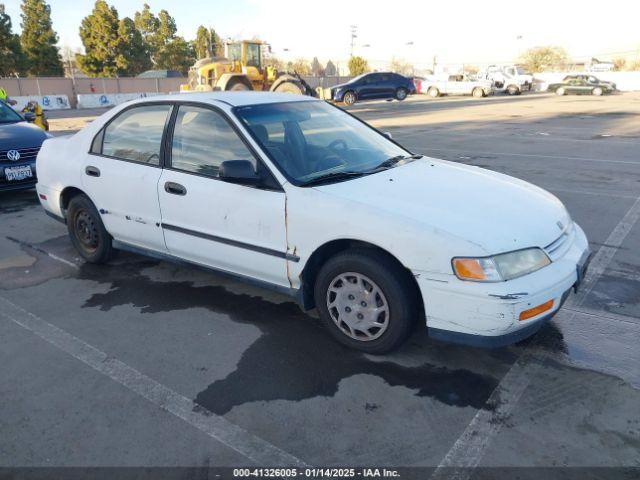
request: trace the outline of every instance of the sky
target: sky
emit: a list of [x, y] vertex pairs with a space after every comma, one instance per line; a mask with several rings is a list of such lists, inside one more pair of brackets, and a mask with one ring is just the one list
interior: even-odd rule
[[[409, 0], [399, 1], [355, 0], [274, 0], [270, 1], [250, 0], [145, 0], [155, 13], [164, 8], [176, 19], [179, 35], [193, 39], [199, 24], [215, 28], [221, 37], [237, 39], [258, 37], [271, 44], [274, 55], [287, 60], [318, 57], [323, 63], [329, 60], [344, 66], [351, 50], [351, 25], [357, 26], [354, 53], [364, 56], [374, 65], [383, 64], [393, 57], [401, 58], [423, 68], [430, 67], [434, 56], [439, 64], [473, 64], [504, 63], [516, 60], [520, 53], [530, 47], [542, 45], [560, 45], [576, 60], [599, 57], [629, 56], [640, 60], [640, 0], [609, 1], [604, 4], [593, 0], [538, 0], [517, 2], [468, 0]], [[82, 46], [78, 31], [82, 18], [90, 13], [94, 2], [90, 0], [50, 0], [54, 29], [58, 32], [61, 46], [79, 50]], [[107, 0], [123, 16], [133, 17], [134, 12], [142, 8], [144, 0]], [[20, 0], [0, 0], [11, 17], [16, 31], [20, 30]]]

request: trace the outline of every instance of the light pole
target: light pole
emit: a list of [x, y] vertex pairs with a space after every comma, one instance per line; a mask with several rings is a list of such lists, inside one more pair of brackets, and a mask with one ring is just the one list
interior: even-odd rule
[[352, 58], [353, 54], [354, 44], [355, 40], [357, 37], [357, 29], [358, 29], [357, 25], [351, 25], [350, 28], [351, 43], [350, 44], [350, 55]]

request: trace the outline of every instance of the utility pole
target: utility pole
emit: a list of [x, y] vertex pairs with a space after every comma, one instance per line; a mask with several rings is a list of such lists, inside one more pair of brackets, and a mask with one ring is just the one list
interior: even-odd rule
[[353, 57], [355, 39], [357, 38], [357, 25], [351, 25], [350, 28], [351, 37], [350, 50], [350, 56]]

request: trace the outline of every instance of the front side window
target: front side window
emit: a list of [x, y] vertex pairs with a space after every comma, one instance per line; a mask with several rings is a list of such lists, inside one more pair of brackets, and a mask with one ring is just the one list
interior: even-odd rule
[[255, 164], [255, 159], [244, 143], [223, 117], [212, 109], [185, 105], [179, 107], [174, 129], [171, 150], [171, 167], [183, 171], [212, 176], [217, 176], [221, 162], [228, 160], [248, 160]]
[[352, 172], [363, 173], [374, 169], [389, 158], [411, 154], [382, 135], [341, 110], [319, 101], [297, 101], [236, 107], [234, 111], [241, 121], [252, 133], [255, 139], [284, 173], [296, 183], [300, 185], [329, 173]]
[[19, 122], [23, 120], [12, 108], [2, 101], [0, 101], [0, 123], [12, 123]]
[[163, 131], [167, 118], [171, 109], [171, 105], [147, 105], [128, 109], [111, 121], [104, 130], [101, 153], [106, 156], [158, 166], [160, 162], [160, 155]]
[[260, 68], [261, 64], [260, 59], [260, 44], [246, 44], [246, 53], [247, 59], [246, 64], [253, 67]]

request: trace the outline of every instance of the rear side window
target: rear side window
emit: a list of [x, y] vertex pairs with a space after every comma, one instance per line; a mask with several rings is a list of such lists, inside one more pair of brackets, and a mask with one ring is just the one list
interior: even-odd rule
[[221, 115], [210, 109], [192, 106], [180, 106], [176, 118], [171, 149], [171, 168], [211, 176], [217, 176], [221, 162], [228, 160], [248, 160], [256, 164], [255, 158], [241, 139]]
[[147, 105], [128, 109], [111, 121], [104, 130], [102, 142], [102, 155], [142, 163], [159, 166], [162, 138], [166, 121], [172, 105]]

